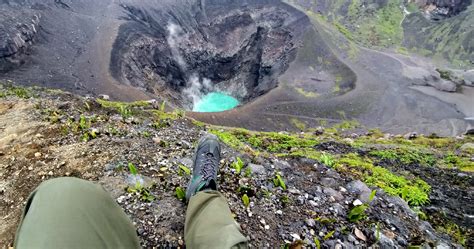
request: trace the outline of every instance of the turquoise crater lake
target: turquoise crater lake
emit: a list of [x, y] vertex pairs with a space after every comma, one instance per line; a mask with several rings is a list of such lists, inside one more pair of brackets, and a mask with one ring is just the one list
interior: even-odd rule
[[195, 112], [219, 112], [229, 110], [234, 108], [238, 106], [239, 105], [239, 101], [233, 97], [229, 95], [223, 93], [217, 92], [211, 92], [203, 97], [199, 102], [194, 105], [193, 110]]

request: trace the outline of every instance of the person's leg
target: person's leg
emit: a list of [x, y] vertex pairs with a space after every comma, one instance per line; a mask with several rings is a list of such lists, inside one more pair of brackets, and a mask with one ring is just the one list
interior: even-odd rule
[[192, 197], [189, 203], [186, 215], [185, 230], [185, 240], [188, 248], [247, 248], [247, 239], [241, 234], [240, 227], [234, 220], [232, 216], [226, 200], [218, 191], [205, 191], [198, 193]]
[[185, 240], [188, 248], [248, 248], [247, 239], [241, 234], [240, 227], [234, 220], [226, 200], [217, 190], [217, 173], [220, 161], [220, 146], [216, 136], [208, 135], [200, 140], [195, 154], [193, 169], [193, 176], [187, 189], [186, 198], [189, 202], [186, 215], [185, 228]]
[[14, 248], [131, 248], [140, 248], [136, 231], [131, 222], [121, 208], [101, 186], [76, 178], [59, 178], [45, 181], [30, 195], [17, 231]]

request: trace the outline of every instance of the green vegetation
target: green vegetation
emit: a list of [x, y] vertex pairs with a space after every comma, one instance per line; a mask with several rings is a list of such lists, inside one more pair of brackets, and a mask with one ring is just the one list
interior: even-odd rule
[[413, 13], [418, 12], [420, 10], [418, 6], [415, 2], [411, 2], [407, 4], [406, 8], [408, 12]]
[[295, 118], [291, 118], [290, 120], [293, 125], [298, 129], [302, 131], [306, 130], [306, 123], [301, 121], [300, 120]]
[[416, 206], [423, 205], [429, 202], [429, 193], [431, 188], [427, 183], [420, 179], [414, 178], [411, 180], [403, 176], [397, 175], [385, 168], [378, 166], [374, 166], [371, 160], [360, 156], [354, 153], [350, 153], [340, 158], [335, 164], [335, 168], [341, 171], [348, 172], [364, 180], [368, 185], [379, 187], [389, 194], [399, 196], [411, 205]]
[[235, 162], [232, 163], [231, 166], [234, 170], [235, 168], [235, 173], [238, 175], [240, 175], [241, 171], [244, 167], [244, 163], [240, 157], [237, 157]]
[[218, 136], [223, 142], [236, 149], [243, 149], [246, 144], [250, 144], [253, 148], [270, 152], [277, 153], [287, 152], [293, 148], [297, 149], [313, 147], [319, 143], [314, 137], [309, 137], [272, 132], [253, 132], [242, 129], [229, 129], [225, 130], [210, 130], [210, 132]]
[[175, 192], [177, 199], [181, 201], [185, 201], [186, 194], [183, 188], [179, 187], [176, 187]]
[[402, 148], [391, 149], [383, 150], [375, 150], [368, 153], [372, 156], [378, 157], [381, 159], [391, 160], [395, 161], [399, 161], [403, 164], [420, 164], [426, 166], [432, 166], [436, 163], [436, 159], [432, 153], [426, 153], [421, 151], [417, 149], [411, 149], [402, 147]]
[[8, 83], [4, 83], [0, 82], [0, 98], [1, 98], [9, 96], [15, 96], [20, 98], [27, 99], [33, 97], [33, 94], [30, 88], [22, 87], [13, 85], [13, 82], [9, 81], [6, 82]]
[[335, 230], [333, 230], [329, 232], [323, 237], [323, 240], [327, 240], [331, 238], [331, 236], [332, 238], [335, 232]]
[[191, 175], [191, 170], [187, 167], [181, 164], [180, 166], [179, 164], [178, 171], [178, 175], [182, 176], [183, 175]]
[[[148, 188], [141, 185], [139, 181], [136, 181], [135, 186], [133, 187], [129, 186], [126, 188], [126, 192], [135, 194], [140, 197], [138, 198], [141, 200], [146, 202], [150, 202], [154, 200], [155, 200], [155, 198], [151, 193], [151, 192]], [[130, 172], [133, 176], [137, 176], [138, 175], [138, 171], [134, 164], [132, 163], [128, 163], [128, 168]]]
[[451, 71], [447, 70], [445, 70], [437, 68], [436, 70], [440, 75], [441, 78], [447, 80], [452, 80], [454, 77]]
[[250, 204], [250, 200], [247, 194], [244, 194], [242, 197], [242, 201], [245, 207], [248, 208]]
[[287, 188], [285, 182], [282, 177], [278, 172], [273, 179], [274, 180], [272, 180], [275, 187], [280, 187], [284, 190], [288, 189]]
[[327, 166], [332, 167], [334, 165], [334, 161], [332, 156], [329, 154], [323, 153], [320, 157], [319, 161]]
[[128, 168], [131, 174], [135, 176], [138, 174], [138, 170], [137, 169], [133, 163], [128, 163]]
[[361, 204], [363, 205], [356, 206], [351, 209], [348, 214], [348, 220], [351, 222], [356, 222], [363, 219], [367, 218], [366, 211], [369, 207], [370, 202], [371, 203], [375, 196], [376, 192], [376, 190], [374, 190], [370, 193], [372, 194], [369, 197], [369, 203]]
[[304, 88], [296, 87], [295, 86], [295, 90], [301, 95], [307, 98], [315, 98], [319, 96], [319, 94], [315, 92], [310, 91], [306, 91]]
[[350, 30], [345, 27], [345, 26], [340, 23], [336, 21], [334, 23], [335, 26], [339, 31], [340, 32], [349, 40], [354, 40], [353, 36]]

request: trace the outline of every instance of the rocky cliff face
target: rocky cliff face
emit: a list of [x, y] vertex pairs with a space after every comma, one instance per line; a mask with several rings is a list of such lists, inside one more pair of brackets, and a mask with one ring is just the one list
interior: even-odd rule
[[277, 77], [288, 68], [296, 53], [297, 35], [309, 22], [303, 13], [285, 4], [279, 3], [268, 4], [267, 1], [255, 1], [251, 4], [237, 3], [233, 1], [175, 1], [163, 4], [160, 9], [149, 9], [146, 3], [123, 6], [128, 16], [127, 23], [121, 26], [113, 52], [113, 58], [111, 68], [113, 75], [121, 81], [153, 91], [157, 81], [164, 88], [168, 87], [181, 94], [178, 98], [188, 107], [192, 104], [193, 99], [210, 91], [224, 91], [244, 102], [261, 95], [277, 86]]
[[21, 65], [24, 58], [23, 54], [27, 52], [30, 45], [32, 45], [38, 30], [38, 27], [41, 15], [27, 9], [11, 9], [5, 10], [0, 3], [0, 13], [2, 13], [0, 17], [0, 73], [8, 70], [17, 65]]
[[448, 17], [453, 16], [458, 14], [462, 11], [466, 10], [468, 6], [472, 4], [472, 0], [423, 0], [419, 1], [415, 1], [422, 6], [432, 15], [432, 18], [437, 19], [444, 17]]

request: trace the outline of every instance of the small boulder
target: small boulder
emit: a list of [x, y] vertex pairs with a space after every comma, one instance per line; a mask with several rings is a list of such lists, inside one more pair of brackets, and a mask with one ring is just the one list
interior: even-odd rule
[[470, 70], [465, 72], [462, 74], [462, 77], [464, 80], [465, 85], [469, 86], [474, 87], [474, 70]]
[[255, 173], [259, 175], [263, 175], [266, 174], [266, 170], [264, 166], [256, 164], [253, 164], [251, 163], [247, 166], [251, 168], [252, 173]]

